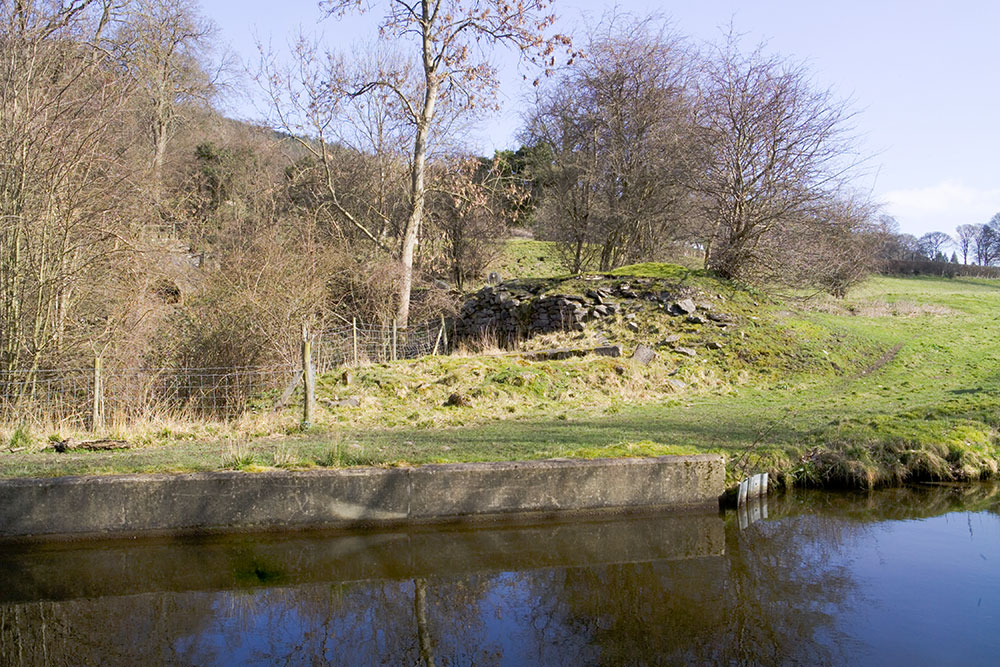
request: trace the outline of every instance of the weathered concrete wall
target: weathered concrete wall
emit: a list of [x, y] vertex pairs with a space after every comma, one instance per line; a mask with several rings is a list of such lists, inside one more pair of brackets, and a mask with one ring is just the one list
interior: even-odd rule
[[245, 529], [276, 529], [455, 520], [521, 513], [544, 513], [613, 509], [704, 506], [716, 503], [724, 488], [724, 464], [721, 455], [702, 455], [648, 459], [564, 460], [520, 462], [431, 465], [410, 468], [258, 473], [223, 472], [176, 475], [137, 475], [0, 480], [0, 537], [118, 535]]

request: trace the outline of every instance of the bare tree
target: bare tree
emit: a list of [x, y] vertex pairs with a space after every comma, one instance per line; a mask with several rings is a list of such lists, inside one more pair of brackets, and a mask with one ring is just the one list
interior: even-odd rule
[[[412, 128], [412, 146], [409, 170], [409, 209], [403, 229], [398, 255], [402, 268], [397, 307], [397, 320], [404, 327], [408, 319], [413, 278], [413, 262], [424, 212], [426, 192], [426, 166], [432, 132], [442, 121], [437, 115], [439, 103], [461, 112], [491, 105], [498, 84], [495, 69], [489, 58], [492, 47], [509, 47], [520, 53], [522, 57], [541, 65], [553, 65], [556, 46], [569, 44], [567, 38], [549, 33], [555, 17], [546, 11], [552, 0], [524, 0], [511, 4], [498, 0], [482, 0], [469, 4], [456, 0], [398, 0], [384, 3], [384, 12], [379, 25], [380, 38], [391, 42], [397, 47], [407, 42], [413, 47], [413, 61], [403, 67], [380, 68], [369, 76], [346, 81], [340, 93], [356, 99], [370, 95], [389, 95]], [[328, 16], [338, 17], [352, 11], [368, 11], [373, 7], [358, 0], [328, 0], [322, 4]], [[411, 66], [416, 80], [404, 76]]]
[[933, 261], [945, 261], [940, 259], [943, 255], [943, 249], [953, 243], [952, 239], [948, 234], [941, 232], [930, 232], [920, 237], [919, 242], [920, 247], [925, 257]]
[[994, 263], [997, 256], [997, 232], [987, 224], [976, 225], [976, 233], [973, 244], [976, 263], [982, 266], [988, 266]]
[[962, 264], [968, 264], [968, 258], [970, 250], [974, 244], [977, 233], [977, 225], [967, 224], [963, 224], [956, 227], [956, 236], [958, 249], [962, 252]]
[[432, 232], [438, 235], [448, 273], [459, 289], [471, 278], [481, 275], [488, 264], [499, 255], [507, 232], [527, 194], [522, 186], [505, 167], [504, 161], [498, 157], [491, 160], [480, 158], [456, 158], [457, 164], [440, 165], [441, 174], [436, 177], [428, 190], [427, 214]]
[[585, 249], [590, 246], [600, 268], [606, 270], [625, 263], [655, 258], [670, 244], [685, 236], [685, 221], [690, 220], [689, 173], [696, 161], [690, 158], [697, 148], [690, 117], [690, 81], [693, 75], [692, 58], [681, 40], [656, 19], [637, 20], [617, 15], [607, 20], [586, 45], [587, 58], [567, 67], [538, 93], [535, 109], [528, 115], [525, 139], [531, 143], [551, 146], [553, 158], [542, 178], [546, 184], [542, 218], [550, 221], [546, 233], [562, 243], [572, 271], [581, 271], [588, 258]]
[[154, 198], [158, 201], [161, 195], [163, 165], [169, 141], [191, 106], [210, 103], [217, 91], [224, 61], [213, 62], [218, 31], [214, 23], [201, 15], [196, 0], [130, 0], [116, 39], [115, 50], [121, 63], [132, 75], [143, 91], [141, 113], [148, 132]]
[[853, 115], [844, 102], [836, 99], [830, 90], [815, 90], [805, 67], [765, 53], [760, 46], [748, 54], [739, 51], [737, 36], [732, 34], [707, 60], [701, 80], [699, 109], [702, 137], [711, 160], [694, 183], [694, 189], [703, 197], [707, 226], [703, 234], [706, 266], [725, 277], [756, 281], [780, 278], [773, 269], [780, 269], [769, 252], [778, 246], [770, 240], [792, 221], [820, 217], [831, 201], [838, 199], [857, 163], [848, 126]]

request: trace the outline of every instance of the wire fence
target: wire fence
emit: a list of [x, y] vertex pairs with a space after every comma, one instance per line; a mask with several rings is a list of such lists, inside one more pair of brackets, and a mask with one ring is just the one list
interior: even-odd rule
[[[94, 368], [73, 368], [0, 371], [0, 424], [53, 424], [94, 428], [108, 424], [122, 425], [158, 416], [226, 420], [239, 418], [248, 412], [272, 410], [303, 400], [299, 385], [303, 376], [301, 365], [291, 364], [268, 367], [185, 368], [101, 368], [99, 359]], [[392, 326], [354, 324], [327, 330], [313, 337], [311, 362], [315, 373], [328, 373], [339, 367], [417, 358], [432, 354], [448, 354], [451, 339], [444, 319], [403, 329]]]
[[355, 323], [327, 330], [318, 336], [314, 344], [314, 362], [317, 373], [325, 373], [339, 366], [350, 365], [359, 365], [417, 358], [434, 354], [449, 354], [453, 337], [445, 319], [425, 322], [405, 329], [398, 329], [391, 324], [378, 325]]
[[158, 416], [224, 419], [238, 418], [249, 410], [263, 410], [272, 407], [281, 389], [293, 379], [298, 369], [292, 365], [266, 368], [201, 368], [107, 369], [95, 375], [94, 369], [52, 369], [0, 372], [0, 423], [48, 423], [71, 426], [93, 426], [97, 423], [126, 424], [140, 419]]

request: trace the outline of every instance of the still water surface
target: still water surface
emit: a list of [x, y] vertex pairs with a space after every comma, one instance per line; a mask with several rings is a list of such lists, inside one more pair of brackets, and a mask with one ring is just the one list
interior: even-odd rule
[[0, 664], [350, 664], [616, 665], [621, 664], [930, 664], [1000, 665], [1000, 486], [983, 485], [888, 490], [872, 494], [796, 493], [773, 499], [751, 514], [622, 517], [471, 529], [433, 529], [0, 547]]

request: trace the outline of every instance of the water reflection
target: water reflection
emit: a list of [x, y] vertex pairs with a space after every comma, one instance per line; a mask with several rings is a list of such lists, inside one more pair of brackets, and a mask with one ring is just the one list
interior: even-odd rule
[[[936, 548], [924, 533], [947, 535], [949, 585], [959, 592], [979, 586], [981, 615], [965, 616], [965, 652], [968, 663], [1000, 648], [974, 638], [993, 636], [1000, 609], [1000, 581], [982, 558], [1000, 559], [1000, 495], [995, 485], [894, 490], [875, 494], [798, 494], [770, 500], [766, 517], [744, 523], [738, 514], [618, 518], [554, 524], [320, 535], [8, 547], [0, 550], [0, 661], [4, 664], [574, 664], [734, 663], [739, 664], [838, 664], [883, 661], [893, 635], [871, 619], [872, 609], [892, 613], [898, 593], [885, 584], [917, 538], [923, 550]], [[938, 593], [925, 614], [939, 617], [951, 600]], [[965, 575], [953, 571], [960, 563], [970, 567]]]

